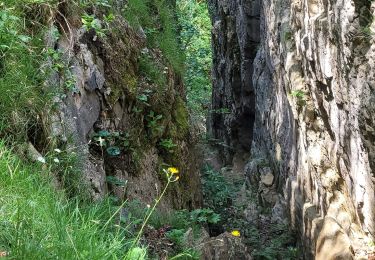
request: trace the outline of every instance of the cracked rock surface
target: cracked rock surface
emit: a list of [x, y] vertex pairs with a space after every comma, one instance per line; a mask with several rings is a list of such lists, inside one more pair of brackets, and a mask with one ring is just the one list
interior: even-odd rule
[[[226, 108], [230, 113], [212, 115], [211, 121], [212, 135], [222, 144], [220, 149], [228, 164], [232, 163], [233, 156], [241, 150], [250, 153], [247, 175], [251, 183], [261, 184], [267, 189], [271, 184], [282, 196], [286, 203], [288, 219], [293, 229], [298, 232], [306, 259], [366, 259], [372, 249], [369, 245], [375, 234], [375, 192], [374, 188], [375, 162], [375, 71], [374, 15], [375, 2], [362, 0], [303, 1], [299, 0], [270, 0], [258, 1], [225, 0], [210, 2], [213, 21], [214, 71], [213, 109]], [[259, 172], [270, 167], [273, 173], [256, 176], [251, 172]], [[277, 201], [264, 196], [264, 190], [260, 189], [263, 200], [274, 205]], [[266, 161], [268, 165], [256, 162]]]

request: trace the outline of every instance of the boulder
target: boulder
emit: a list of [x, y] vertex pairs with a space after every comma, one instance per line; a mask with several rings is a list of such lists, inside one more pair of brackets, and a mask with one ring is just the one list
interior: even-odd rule
[[318, 260], [343, 259], [348, 260], [354, 259], [354, 254], [350, 239], [346, 233], [342, 229], [335, 219], [331, 217], [326, 217], [324, 220], [323, 226], [318, 236], [315, 255], [315, 259]]
[[250, 260], [252, 259], [248, 249], [243, 243], [241, 237], [236, 237], [227, 232], [215, 237], [210, 239], [205, 242], [201, 245], [201, 260]]

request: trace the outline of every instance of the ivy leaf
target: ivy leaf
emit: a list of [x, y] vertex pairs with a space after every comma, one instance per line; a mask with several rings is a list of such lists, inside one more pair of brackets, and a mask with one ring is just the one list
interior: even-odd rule
[[145, 102], [149, 101], [148, 100], [148, 96], [144, 94], [143, 94], [141, 95], [140, 95], [137, 97], [140, 101]]
[[110, 133], [109, 132], [105, 130], [102, 130], [98, 132], [98, 136], [102, 137], [106, 137], [110, 136]]
[[108, 147], [106, 150], [109, 155], [113, 156], [117, 156], [121, 154], [121, 152], [120, 148], [115, 146], [110, 146], [112, 147]]

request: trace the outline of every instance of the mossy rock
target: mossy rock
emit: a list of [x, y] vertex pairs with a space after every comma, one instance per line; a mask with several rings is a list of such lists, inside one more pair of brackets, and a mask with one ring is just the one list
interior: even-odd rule
[[177, 137], [180, 139], [182, 139], [188, 135], [189, 131], [189, 113], [185, 103], [182, 99], [181, 97], [177, 97], [173, 109], [173, 114], [171, 132], [172, 137]]

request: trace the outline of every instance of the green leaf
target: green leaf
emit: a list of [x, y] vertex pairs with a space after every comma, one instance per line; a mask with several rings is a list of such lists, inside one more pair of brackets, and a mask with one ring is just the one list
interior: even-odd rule
[[209, 217], [208, 221], [209, 223], [216, 224], [221, 220], [221, 218], [219, 214], [214, 213]]
[[98, 132], [98, 136], [102, 137], [106, 137], [110, 136], [110, 133], [109, 132], [105, 130], [102, 130]]
[[106, 150], [109, 155], [113, 156], [117, 156], [121, 154], [121, 152], [120, 148], [115, 146], [110, 146], [112, 147], [108, 147]]
[[139, 98], [137, 99], [143, 102], [147, 102], [148, 100], [148, 96], [144, 94], [140, 95], [136, 98]]

